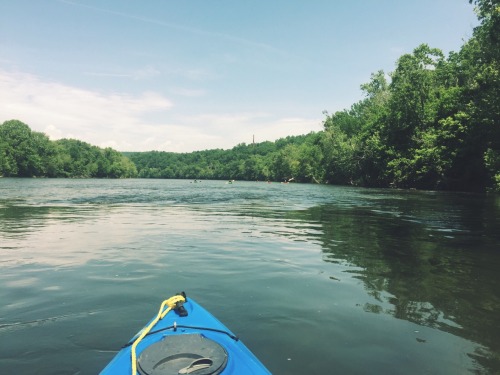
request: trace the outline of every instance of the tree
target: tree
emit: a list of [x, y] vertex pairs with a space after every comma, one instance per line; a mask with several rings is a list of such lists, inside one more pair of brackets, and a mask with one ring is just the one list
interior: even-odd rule
[[18, 120], [11, 120], [3, 123], [0, 127], [0, 139], [2, 139], [3, 147], [2, 153], [4, 159], [2, 163], [4, 167], [3, 174], [6, 176], [13, 176], [30, 177], [36, 175], [37, 170], [40, 166], [40, 161], [35, 149], [30, 127]]
[[443, 59], [443, 54], [439, 49], [431, 48], [427, 44], [422, 44], [414, 50], [412, 54], [405, 54], [398, 61], [396, 69], [391, 76], [392, 80], [389, 87], [391, 94], [388, 104], [389, 110], [385, 132], [386, 139], [390, 146], [404, 155], [414, 144], [414, 131], [426, 129], [435, 120], [435, 109], [433, 105], [433, 101], [436, 90], [435, 72], [438, 65]]

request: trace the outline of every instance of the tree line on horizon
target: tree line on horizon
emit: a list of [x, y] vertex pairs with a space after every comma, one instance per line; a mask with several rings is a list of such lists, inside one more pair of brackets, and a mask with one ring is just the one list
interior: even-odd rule
[[[17, 159], [18, 170], [28, 175], [66, 176], [213, 179], [268, 180], [279, 181], [292, 178], [299, 182], [313, 182], [374, 187], [387, 187], [468, 191], [500, 191], [500, 0], [469, 0], [475, 7], [479, 22], [472, 36], [458, 51], [445, 56], [441, 50], [423, 44], [399, 58], [394, 71], [389, 74], [381, 71], [372, 74], [369, 82], [360, 86], [365, 97], [347, 109], [330, 114], [325, 112], [324, 129], [320, 132], [254, 144], [240, 144], [229, 150], [216, 149], [186, 153], [158, 152], [128, 152], [118, 157], [118, 152], [111, 149], [102, 150], [79, 141], [67, 140], [55, 141], [52, 147], [39, 149], [41, 160], [50, 160], [57, 153], [56, 162], [43, 167], [38, 167], [36, 143], [47, 144], [42, 133], [31, 132], [36, 140], [25, 158], [37, 161], [28, 168], [25, 159], [13, 157], [12, 150], [21, 154], [23, 149], [9, 143], [9, 138], [4, 138], [4, 125], [0, 126], [0, 175], [23, 175], [13, 167]], [[78, 158], [79, 149], [86, 157]], [[72, 163], [79, 166], [71, 170]]]

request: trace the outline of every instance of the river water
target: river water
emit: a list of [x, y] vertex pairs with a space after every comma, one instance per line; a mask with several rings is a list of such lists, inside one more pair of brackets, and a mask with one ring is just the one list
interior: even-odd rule
[[0, 187], [0, 374], [97, 374], [121, 347], [155, 314], [162, 300], [182, 290], [198, 301], [235, 332], [274, 374], [500, 374], [500, 197], [468, 194], [369, 189], [280, 183], [170, 180], [87, 180], [1, 179]]

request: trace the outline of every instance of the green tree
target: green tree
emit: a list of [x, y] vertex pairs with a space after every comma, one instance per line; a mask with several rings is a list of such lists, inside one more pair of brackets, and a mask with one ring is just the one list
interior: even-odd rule
[[34, 141], [30, 127], [18, 120], [10, 120], [3, 123], [0, 127], [0, 139], [2, 139], [3, 146], [2, 149], [3, 159], [2, 163], [4, 168], [3, 173], [6, 176], [12, 176], [29, 177], [37, 175], [40, 165], [40, 159], [36, 152]]
[[392, 80], [389, 87], [391, 94], [388, 104], [389, 108], [385, 132], [386, 139], [389, 146], [405, 155], [414, 144], [414, 136], [416, 131], [425, 129], [435, 120], [435, 113], [433, 103], [436, 85], [436, 68], [443, 59], [443, 55], [441, 51], [422, 44], [414, 50], [412, 54], [405, 54], [398, 61], [396, 69], [391, 76]]

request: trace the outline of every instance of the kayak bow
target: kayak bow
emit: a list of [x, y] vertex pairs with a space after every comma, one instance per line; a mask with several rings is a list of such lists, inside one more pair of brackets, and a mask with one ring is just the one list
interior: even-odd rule
[[271, 374], [266, 368], [242, 342], [223, 324], [205, 309], [183, 293], [163, 301], [157, 316], [153, 319], [126, 344], [103, 370], [100, 375], [118, 374], [163, 375], [191, 374], [196, 375], [220, 375]]

